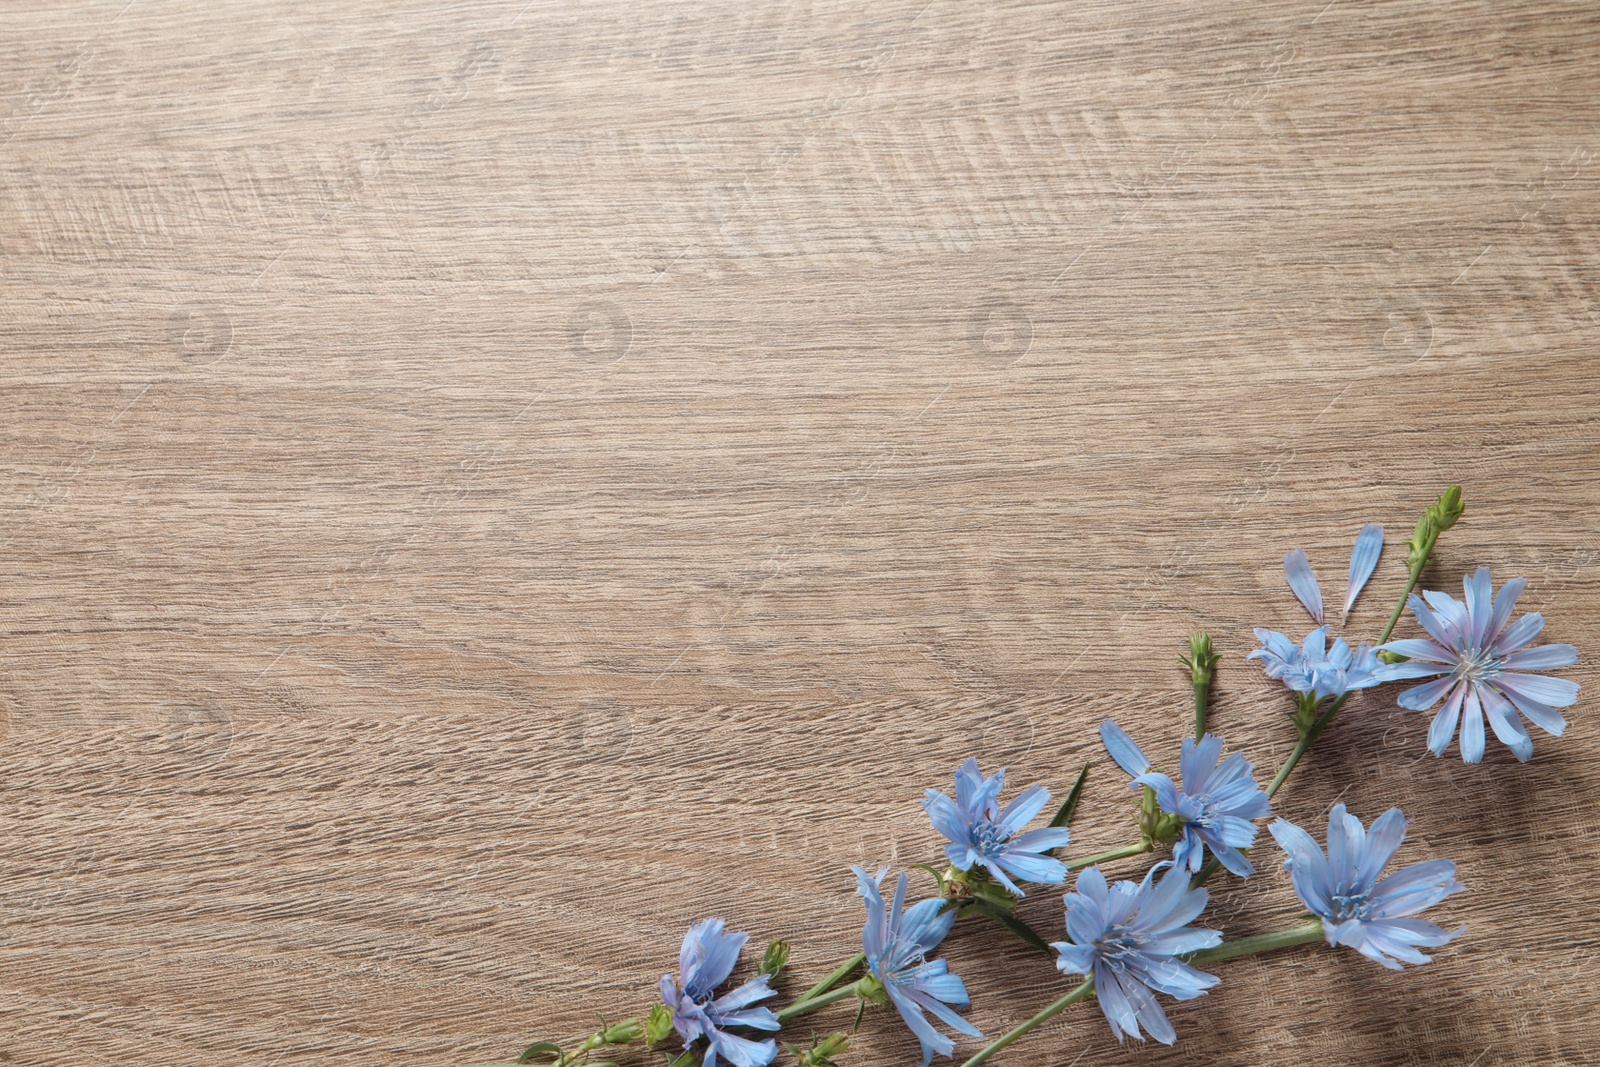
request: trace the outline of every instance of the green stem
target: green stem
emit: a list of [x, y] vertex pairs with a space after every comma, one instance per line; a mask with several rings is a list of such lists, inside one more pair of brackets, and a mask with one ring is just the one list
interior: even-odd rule
[[1203, 737], [1206, 731], [1207, 710], [1209, 687], [1209, 682], [1195, 682], [1193, 687], [1195, 702], [1195, 735], [1197, 743]]
[[1092, 995], [1094, 988], [1093, 978], [1088, 978], [1068, 993], [1026, 1021], [989, 1044], [964, 1063], [961, 1067], [976, 1067], [988, 1060], [991, 1056], [1080, 1000]]
[[[1321, 923], [1317, 922], [1277, 932], [1241, 939], [1182, 957], [1187, 963], [1208, 963], [1312, 942], [1324, 936]], [[1094, 984], [1092, 977], [1087, 979], [1034, 1016], [993, 1041], [965, 1062], [961, 1067], [977, 1067], [995, 1054], [1075, 1003], [1093, 994]]]
[[792, 1019], [855, 995], [861, 980], [814, 997], [807, 997], [777, 1012], [776, 1016], [780, 1024], [786, 1023]]
[[1199, 951], [1183, 957], [1184, 961], [1193, 964], [1207, 964], [1223, 960], [1314, 942], [1324, 936], [1322, 922], [1316, 921], [1311, 923], [1281, 931], [1226, 942], [1216, 947]]
[[1153, 848], [1153, 843], [1147, 839], [1141, 842], [1092, 856], [1069, 861], [1065, 864], [1069, 871], [1081, 870], [1101, 863], [1134, 856], [1150, 852]]
[[865, 962], [865, 953], [858, 953], [849, 958], [820, 982], [804, 994], [795, 1002], [797, 1005], [818, 997], [832, 989], [837, 983], [845, 978], [858, 966]]

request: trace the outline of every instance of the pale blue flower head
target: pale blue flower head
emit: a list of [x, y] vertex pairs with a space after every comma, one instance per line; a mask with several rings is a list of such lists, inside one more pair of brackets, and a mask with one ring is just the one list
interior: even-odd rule
[[856, 866], [857, 891], [866, 904], [867, 918], [861, 939], [869, 973], [881, 983], [896, 1010], [922, 1046], [921, 1067], [928, 1067], [934, 1054], [951, 1056], [955, 1041], [937, 1031], [923, 1013], [929, 1013], [961, 1034], [981, 1038], [981, 1032], [951, 1008], [967, 1008], [970, 1001], [961, 977], [949, 973], [946, 961], [926, 959], [948, 934], [956, 918], [955, 910], [946, 910], [941, 899], [929, 899], [905, 908], [908, 877], [903, 871], [898, 878], [892, 903], [885, 903], [880, 885], [887, 872], [885, 867], [874, 878]]
[[1330, 814], [1326, 855], [1306, 831], [1280, 818], [1269, 829], [1289, 858], [1284, 862], [1300, 900], [1322, 920], [1327, 943], [1351, 947], [1388, 968], [1402, 970], [1402, 963], [1423, 964], [1431, 959], [1416, 948], [1442, 946], [1464, 931], [1465, 927], [1449, 933], [1433, 923], [1410, 917], [1466, 887], [1455, 881], [1455, 865], [1449, 860], [1433, 860], [1413, 865], [1380, 880], [1379, 876], [1404, 839], [1407, 823], [1400, 809], [1391, 809], [1373, 823], [1370, 833], [1338, 803]]
[[1042, 853], [1069, 845], [1070, 837], [1067, 828], [1042, 828], [1023, 833], [1023, 827], [1040, 813], [1050, 799], [1050, 792], [1038, 783], [1023, 792], [1002, 810], [997, 801], [1004, 783], [1004, 769], [985, 779], [976, 760], [968, 758], [955, 773], [955, 800], [935, 789], [926, 790], [924, 806], [935, 828], [950, 841], [945, 851], [953, 867], [966, 872], [979, 864], [1016, 896], [1025, 895], [1013, 880], [1059, 885], [1066, 877], [1066, 864]]
[[1106, 719], [1100, 730], [1103, 741], [1114, 761], [1134, 778], [1129, 788], [1152, 787], [1162, 811], [1181, 821], [1183, 831], [1173, 847], [1172, 859], [1176, 867], [1198, 872], [1202, 864], [1204, 848], [1208, 846], [1221, 864], [1236, 875], [1248, 877], [1254, 868], [1239, 849], [1251, 847], [1259, 830], [1252, 821], [1271, 815], [1270, 800], [1253, 779], [1253, 765], [1238, 751], [1219, 763], [1224, 740], [1208, 733], [1197, 743], [1191, 738], [1183, 739], [1180, 756], [1181, 788], [1166, 774], [1152, 771], [1150, 762], [1137, 744], [1114, 722]]
[[1340, 697], [1351, 691], [1371, 688], [1389, 679], [1377, 656], [1377, 650], [1364, 643], [1353, 651], [1342, 637], [1328, 645], [1329, 627], [1323, 626], [1311, 632], [1300, 646], [1281, 633], [1261, 628], [1255, 630], [1256, 637], [1264, 646], [1248, 654], [1247, 659], [1261, 659], [1267, 677], [1279, 680], [1292, 691], [1321, 700]]
[[1577, 662], [1577, 651], [1568, 643], [1527, 647], [1543, 629], [1544, 618], [1535, 612], [1508, 626], [1515, 604], [1527, 583], [1519, 578], [1506, 583], [1495, 596], [1489, 569], [1486, 565], [1464, 579], [1465, 603], [1433, 590], [1410, 598], [1409, 606], [1429, 637], [1389, 642], [1383, 649], [1408, 657], [1408, 661], [1385, 668], [1387, 680], [1445, 676], [1407, 690], [1398, 697], [1400, 707], [1425, 712], [1443, 697], [1446, 702], [1429, 727], [1428, 748], [1435, 756], [1443, 754], [1460, 723], [1460, 749], [1465, 763], [1480, 763], [1485, 749], [1485, 715], [1496, 736], [1522, 761], [1530, 759], [1534, 746], [1522, 719], [1523, 715], [1549, 734], [1560, 736], [1568, 723], [1556, 709], [1570, 706], [1578, 699], [1579, 683], [1527, 672], [1570, 666]]
[[777, 993], [768, 987], [768, 976], [762, 975], [717, 998], [714, 990], [729, 977], [749, 936], [744, 933], [726, 933], [723, 919], [713, 918], [692, 925], [681, 947], [679, 976], [666, 975], [659, 982], [663, 1002], [672, 1010], [674, 1027], [686, 1048], [702, 1037], [708, 1041], [702, 1067], [715, 1067], [720, 1057], [736, 1067], [764, 1067], [774, 1059], [777, 1050], [775, 1040], [757, 1041], [726, 1032], [725, 1027], [745, 1027], [773, 1032], [781, 1028], [777, 1018], [768, 1008], [751, 1006]]
[[[1220, 980], [1179, 960], [1177, 956], [1220, 944], [1223, 936], [1217, 931], [1186, 926], [1201, 913], [1209, 899], [1205, 889], [1190, 889], [1188, 872], [1162, 862], [1149, 870], [1142, 883], [1121, 881], [1110, 887], [1097, 866], [1079, 874], [1075, 892], [1064, 895], [1068, 941], [1051, 944], [1058, 954], [1057, 968], [1067, 974], [1093, 974], [1096, 996], [1114, 1035], [1120, 1042], [1126, 1034], [1142, 1040], [1142, 1032], [1170, 1046], [1177, 1036], [1153, 993], [1161, 991], [1179, 1000], [1197, 999]], [[1157, 872], [1169, 867], [1157, 883]]]

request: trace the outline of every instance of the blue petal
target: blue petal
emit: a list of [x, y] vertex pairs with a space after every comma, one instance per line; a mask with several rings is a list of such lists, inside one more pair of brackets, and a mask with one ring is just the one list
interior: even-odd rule
[[1029, 822], [1040, 813], [1051, 797], [1049, 790], [1040, 784], [1035, 784], [1016, 797], [1004, 810], [997, 821], [998, 828], [1008, 836], [1019, 832]]
[[1441, 709], [1431, 722], [1428, 734], [1428, 749], [1434, 756], [1442, 756], [1455, 734], [1468, 683], [1462, 682], [1450, 695]]
[[886, 876], [888, 868], [881, 868], [875, 878], [868, 875], [860, 866], [851, 868], [857, 878], [857, 894], [863, 898], [868, 916], [863, 932], [863, 950], [869, 958], [880, 955], [888, 945], [890, 934], [887, 914], [880, 887], [882, 879]]
[[929, 789], [925, 794], [923, 805], [935, 829], [953, 843], [966, 844], [971, 840], [970, 827], [956, 802], [940, 791]]
[[1224, 741], [1220, 738], [1207, 732], [1198, 743], [1187, 737], [1182, 741], [1180, 757], [1180, 771], [1185, 792], [1192, 796], [1205, 792], [1207, 783], [1212, 773], [1216, 769]]
[[1403, 842], [1406, 834], [1407, 821], [1399, 808], [1391, 808], [1372, 823], [1363, 855], [1359, 858], [1356, 874], [1356, 888], [1360, 891], [1367, 891], [1373, 886], [1384, 868]]
[[1504, 673], [1493, 680], [1497, 687], [1510, 690], [1553, 707], [1567, 707], [1576, 701], [1580, 689], [1579, 684], [1568, 679], [1517, 673]]
[[1396, 702], [1400, 707], [1417, 711], [1426, 711], [1436, 703], [1458, 680], [1452, 675], [1443, 677], [1409, 689], [1401, 693]]
[[1510, 653], [1501, 664], [1505, 670], [1518, 671], [1554, 669], [1574, 665], [1578, 659], [1577, 651], [1571, 644], [1551, 644]]
[[1463, 578], [1464, 595], [1470, 624], [1469, 637], [1473, 647], [1484, 646], [1493, 610], [1492, 585], [1489, 566], [1481, 566], [1472, 574]]
[[764, 1067], [776, 1057], [776, 1042], [770, 1038], [759, 1042], [728, 1033], [717, 1031], [711, 1038], [711, 1044], [705, 1059], [704, 1067], [714, 1067], [718, 1054], [736, 1067]]
[[1381, 646], [1382, 650], [1396, 653], [1412, 659], [1441, 664], [1455, 664], [1459, 659], [1458, 655], [1433, 640], [1416, 638], [1391, 641]]
[[1455, 893], [1464, 891], [1465, 887], [1455, 881], [1455, 864], [1448, 860], [1434, 860], [1415, 864], [1381, 880], [1372, 891], [1376, 917], [1388, 919], [1403, 917], [1425, 909]]
[[1070, 830], [1065, 827], [1047, 827], [1029, 831], [1012, 838], [1008, 843], [1007, 852], [1041, 852], [1051, 849], [1063, 848], [1070, 845]]
[[1505, 584], [1494, 600], [1494, 607], [1489, 626], [1489, 637], [1496, 640], [1508, 622], [1516, 602], [1527, 585], [1525, 578], [1517, 578]]
[[1152, 993], [1143, 985], [1134, 980], [1130, 980], [1130, 976], [1122, 975], [1123, 989], [1129, 1000], [1134, 1006], [1137, 1018], [1147, 1035], [1164, 1044], [1170, 1045], [1175, 1042], [1176, 1033]]
[[1475, 689], [1495, 736], [1512, 751], [1519, 762], [1526, 762], [1533, 755], [1533, 743], [1522, 723], [1520, 715], [1508, 699], [1492, 687], [1480, 686]]
[[1108, 718], [1099, 729], [1104, 744], [1111, 757], [1118, 766], [1131, 776], [1137, 777], [1149, 770], [1150, 762], [1140, 748], [1122, 728]]
[[1360, 531], [1351, 555], [1348, 585], [1342, 613], [1343, 618], [1347, 619], [1352, 607], [1377, 565], [1384, 543], [1384, 531], [1382, 525], [1368, 524]]
[[1561, 736], [1567, 725], [1567, 721], [1555, 709], [1544, 703], [1527, 697], [1512, 689], [1508, 689], [1495, 685], [1490, 685], [1509, 699], [1519, 711], [1543, 730], [1555, 736]]
[[1481, 762], [1485, 749], [1485, 726], [1476, 686], [1468, 685], [1465, 699], [1463, 703], [1460, 745], [1463, 761], [1470, 764], [1477, 764]]
[[1504, 630], [1491, 646], [1492, 652], [1497, 655], [1504, 655], [1521, 648], [1535, 639], [1544, 628], [1545, 621], [1541, 613], [1531, 613], [1520, 619], [1514, 624]]
[[939, 1033], [925, 1017], [921, 1009], [906, 991], [891, 984], [887, 989], [888, 995], [902, 1019], [919, 1041], [923, 1054], [920, 1067], [928, 1067], [934, 1053], [949, 1056], [954, 1050], [954, 1041]]
[[1297, 598], [1315, 621], [1320, 624], [1324, 621], [1324, 609], [1320, 587], [1303, 550], [1297, 547], [1287, 555], [1284, 565], [1285, 574], [1289, 585]]
[[703, 1000], [732, 973], [748, 935], [743, 933], [724, 934], [725, 922], [719, 918], [709, 918], [693, 925], [686, 936], [680, 951], [680, 975], [683, 988], [696, 1001]]
[[1020, 880], [1040, 884], [1059, 884], [1064, 881], [1067, 871], [1065, 864], [1053, 858], [1027, 852], [1008, 850], [995, 859], [998, 865]]
[[[777, 995], [777, 991], [768, 986], [769, 975], [760, 975], [735, 989], [713, 1000], [707, 1007], [714, 1015], [723, 1015], [743, 1009], [764, 999]], [[778, 1029], [774, 1018], [774, 1025], [762, 1029]], [[764, 1008], [759, 1011], [771, 1016], [771, 1012]]]
[[1066, 942], [1052, 942], [1051, 946], [1058, 954], [1057, 966], [1063, 973], [1076, 974], [1088, 974], [1093, 965], [1095, 951], [1092, 945], [1087, 944], [1079, 945]]
[[924, 952], [931, 952], [947, 937], [957, 917], [957, 913], [954, 909], [946, 910], [942, 899], [934, 898], [920, 902], [904, 910], [898, 929], [901, 937], [916, 944]]
[[1121, 1042], [1125, 1033], [1141, 1039], [1135, 1010], [1113, 969], [1102, 963], [1097, 963], [1095, 969], [1096, 995], [1114, 1036]]

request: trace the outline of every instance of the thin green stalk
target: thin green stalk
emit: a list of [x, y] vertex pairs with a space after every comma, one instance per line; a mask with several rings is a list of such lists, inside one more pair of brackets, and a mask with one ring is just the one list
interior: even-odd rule
[[1068, 993], [1026, 1021], [989, 1044], [964, 1063], [961, 1067], [976, 1067], [988, 1060], [991, 1056], [1080, 1000], [1092, 995], [1094, 988], [1093, 978], [1088, 978]]
[[1198, 682], [1193, 685], [1195, 704], [1195, 736], [1197, 741], [1203, 737], [1206, 731], [1207, 710], [1209, 689], [1209, 682], [1203, 684]]
[[856, 995], [859, 986], [862, 980], [857, 981], [814, 997], [807, 997], [777, 1012], [776, 1017], [781, 1025], [792, 1019], [818, 1009]]
[[858, 966], [865, 962], [865, 953], [857, 953], [848, 959], [816, 985], [800, 997], [795, 1003], [800, 1004], [818, 997], [832, 989], [837, 983], [845, 978]]
[[1138, 843], [1099, 854], [1070, 861], [1065, 864], [1069, 871], [1081, 870], [1103, 862], [1107, 862], [1151, 852], [1154, 844], [1147, 839]]
[[1316, 921], [1311, 923], [1289, 929], [1226, 942], [1216, 947], [1199, 951], [1183, 957], [1186, 962], [1193, 964], [1207, 964], [1223, 960], [1314, 942], [1324, 936], [1322, 922]]
[[[1321, 922], [1317, 922], [1277, 932], [1241, 939], [1182, 957], [1189, 963], [1207, 963], [1309, 943], [1323, 937]], [[1075, 1003], [1094, 993], [1093, 978], [1088, 978], [1034, 1016], [1001, 1036], [966, 1061], [961, 1067], [977, 1067], [995, 1054]]]

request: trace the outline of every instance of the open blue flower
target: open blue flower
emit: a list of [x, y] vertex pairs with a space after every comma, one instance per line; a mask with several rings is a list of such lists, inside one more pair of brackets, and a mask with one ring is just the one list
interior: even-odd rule
[[1523, 714], [1547, 733], [1559, 736], [1568, 723], [1556, 709], [1569, 706], [1577, 699], [1579, 683], [1525, 672], [1570, 666], [1578, 660], [1572, 645], [1555, 644], [1526, 648], [1544, 628], [1543, 615], [1531, 613], [1508, 626], [1514, 606], [1527, 583], [1521, 578], [1506, 583], [1494, 596], [1490, 571], [1486, 565], [1464, 579], [1465, 603], [1432, 590], [1408, 601], [1412, 611], [1430, 637], [1393, 641], [1382, 648], [1410, 659], [1387, 668], [1389, 679], [1446, 676], [1407, 690], [1397, 698], [1401, 708], [1427, 711], [1443, 696], [1446, 701], [1429, 728], [1428, 747], [1436, 756], [1442, 755], [1461, 722], [1460, 748], [1465, 763], [1480, 763], [1485, 749], [1484, 715], [1498, 737], [1522, 762], [1532, 757], [1533, 743], [1522, 721]]
[[[1384, 544], [1384, 530], [1380, 525], [1368, 524], [1361, 529], [1352, 551], [1346, 595], [1343, 606], [1342, 619], [1347, 619], [1357, 597], [1375, 569]], [[1303, 550], [1296, 548], [1286, 556], [1284, 567], [1286, 578], [1291, 589], [1313, 619], [1319, 625], [1324, 622], [1324, 607], [1320, 586]]]
[[1093, 975], [1097, 997], [1114, 1036], [1121, 1041], [1126, 1033], [1142, 1040], [1141, 1030], [1162, 1043], [1171, 1045], [1177, 1036], [1153, 992], [1163, 992], [1179, 1000], [1196, 999], [1220, 981], [1216, 976], [1200, 971], [1175, 957], [1222, 943], [1220, 932], [1185, 925], [1201, 914], [1209, 898], [1204, 889], [1189, 889], [1189, 874], [1174, 865], [1157, 883], [1154, 876], [1168, 863], [1154, 866], [1139, 884], [1123, 880], [1110, 887], [1097, 866], [1079, 874], [1075, 892], [1064, 895], [1068, 941], [1051, 944], [1058, 954], [1057, 967], [1064, 973]]
[[1191, 738], [1184, 738], [1180, 754], [1181, 790], [1166, 774], [1152, 771], [1150, 762], [1136, 743], [1114, 722], [1106, 719], [1100, 730], [1104, 744], [1115, 762], [1134, 778], [1130, 788], [1151, 787], [1163, 812], [1181, 821], [1182, 834], [1173, 846], [1173, 864], [1191, 871], [1200, 870], [1205, 846], [1210, 848], [1219, 861], [1233, 874], [1248, 877], [1254, 868], [1239, 850], [1252, 846], [1259, 829], [1251, 821], [1271, 815], [1270, 800], [1254, 781], [1252, 764], [1238, 751], [1219, 763], [1223, 740], [1207, 732], [1198, 744]]
[[1353, 651], [1342, 637], [1328, 647], [1329, 627], [1323, 626], [1311, 632], [1299, 646], [1283, 634], [1262, 628], [1255, 629], [1255, 635], [1264, 646], [1248, 654], [1247, 659], [1261, 659], [1267, 677], [1282, 681], [1290, 690], [1303, 695], [1313, 695], [1316, 700], [1341, 697], [1348, 692], [1373, 687], [1391, 678], [1377, 657], [1377, 650], [1364, 643]]
[[946, 938], [956, 918], [955, 910], [944, 910], [944, 901], [930, 898], [905, 909], [904, 904], [909, 880], [903, 871], [899, 876], [892, 904], [886, 905], [880, 890], [887, 867], [873, 877], [855, 866], [858, 894], [863, 898], [868, 915], [861, 939], [869, 973], [881, 983], [894, 1007], [922, 1046], [921, 1067], [928, 1067], [934, 1053], [950, 1057], [955, 1042], [936, 1030], [923, 1013], [928, 1012], [960, 1033], [979, 1038], [983, 1034], [948, 1006], [964, 1008], [971, 1003], [961, 977], [949, 973], [946, 961], [925, 958]]
[[749, 936], [744, 933], [724, 933], [724, 920], [713, 918], [694, 924], [685, 937], [680, 953], [680, 971], [677, 979], [668, 974], [661, 979], [660, 990], [664, 1003], [672, 1010], [674, 1026], [686, 1048], [703, 1036], [708, 1042], [702, 1067], [716, 1067], [719, 1056], [737, 1067], [764, 1067], [774, 1059], [777, 1050], [775, 1040], [756, 1041], [726, 1032], [724, 1027], [739, 1026], [774, 1032], [781, 1027], [775, 1014], [766, 1008], [750, 1006], [777, 993], [768, 987], [768, 976], [761, 975], [717, 999], [712, 994], [729, 977]]
[[1001, 810], [997, 801], [1004, 783], [1004, 769], [985, 779], [975, 759], [967, 759], [955, 774], [955, 800], [935, 789], [926, 790], [924, 806], [935, 828], [950, 841], [945, 851], [953, 867], [966, 872], [978, 863], [1014, 895], [1025, 895], [1012, 880], [1058, 885], [1066, 878], [1066, 864], [1041, 853], [1069, 845], [1070, 836], [1067, 828], [1043, 828], [1024, 833], [1020, 831], [1049, 803], [1050, 791], [1036, 783]]
[[1402, 970], [1402, 963], [1423, 964], [1431, 959], [1416, 948], [1443, 946], [1466, 929], [1447, 932], [1433, 923], [1410, 917], [1465, 888], [1454, 879], [1455, 865], [1446, 859], [1415, 864], [1380, 880], [1378, 876], [1404, 840], [1407, 823], [1400, 809], [1391, 809], [1374, 821], [1369, 835], [1356, 817], [1347, 814], [1344, 804], [1336, 804], [1330, 814], [1326, 855], [1306, 831], [1280, 818], [1269, 829], [1289, 858], [1284, 862], [1300, 900], [1322, 920], [1328, 944], [1349, 946], [1388, 968]]

